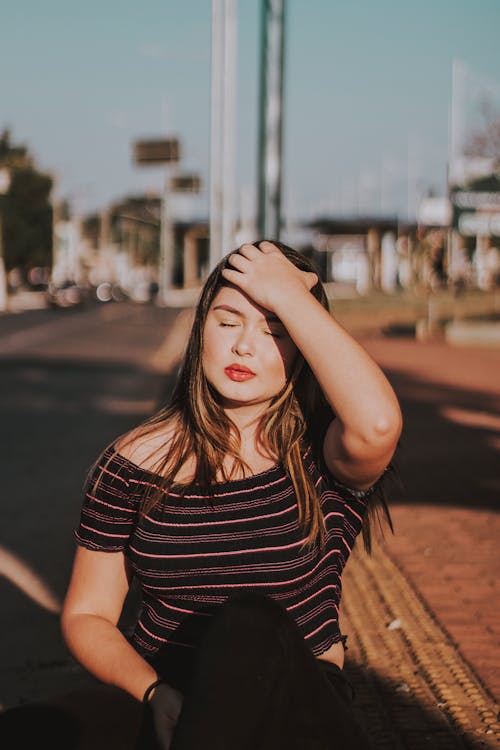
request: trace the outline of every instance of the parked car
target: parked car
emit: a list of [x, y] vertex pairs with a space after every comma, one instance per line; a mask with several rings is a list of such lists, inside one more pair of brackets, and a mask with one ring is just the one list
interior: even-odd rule
[[46, 294], [47, 298], [47, 302], [49, 306], [59, 308], [70, 308], [84, 303], [85, 299], [85, 290], [76, 283], [68, 280], [59, 285], [49, 284]]

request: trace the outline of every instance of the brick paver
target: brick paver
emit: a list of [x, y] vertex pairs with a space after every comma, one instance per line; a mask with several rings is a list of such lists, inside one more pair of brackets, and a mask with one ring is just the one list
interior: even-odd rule
[[[499, 455], [500, 350], [473, 348], [453, 348], [443, 343], [421, 343], [408, 339], [386, 339], [375, 337], [361, 342], [393, 381], [402, 403], [405, 420], [404, 440], [401, 447], [400, 474], [403, 487], [394, 488], [389, 494], [396, 535], [386, 534], [385, 545], [389, 554], [402, 567], [493, 697], [500, 699], [500, 617], [498, 601], [500, 520], [498, 504], [500, 486]], [[449, 419], [451, 407], [460, 407], [459, 418]]]

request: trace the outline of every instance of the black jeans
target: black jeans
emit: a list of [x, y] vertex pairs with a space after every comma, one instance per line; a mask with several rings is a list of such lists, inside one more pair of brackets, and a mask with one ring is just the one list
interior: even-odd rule
[[[185, 693], [183, 705], [170, 750], [366, 750], [372, 746], [365, 728], [361, 725], [353, 708], [354, 690], [340, 668], [314, 657], [293, 619], [281, 606], [271, 599], [258, 593], [235, 595], [217, 610], [199, 651], [192, 679]], [[150, 717], [146, 708], [137, 750], [153, 750], [157, 747]]]

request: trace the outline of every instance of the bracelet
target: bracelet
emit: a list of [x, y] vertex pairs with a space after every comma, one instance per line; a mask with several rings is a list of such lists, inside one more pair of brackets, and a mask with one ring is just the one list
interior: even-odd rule
[[146, 689], [142, 700], [143, 704], [148, 704], [151, 693], [156, 687], [164, 682], [162, 679], [158, 679], [148, 686]]

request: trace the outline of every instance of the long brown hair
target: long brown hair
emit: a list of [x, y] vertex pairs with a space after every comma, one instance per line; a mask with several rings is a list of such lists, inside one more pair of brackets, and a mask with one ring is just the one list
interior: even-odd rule
[[[195, 469], [191, 484], [208, 489], [215, 483], [219, 472], [224, 481], [251, 474], [252, 470], [240, 455], [240, 435], [237, 427], [224, 411], [217, 392], [206, 379], [202, 366], [203, 334], [207, 314], [220, 288], [227, 284], [221, 272], [228, 265], [228, 253], [209, 275], [201, 291], [184, 357], [170, 401], [133, 430], [120, 438], [121, 448], [156, 431], [159, 425], [174, 424], [175, 428], [171, 441], [152, 452], [149, 458], [158, 455], [154, 466], [158, 481], [145, 492], [140, 510], [147, 514], [175, 484], [176, 492], [182, 492], [182, 485], [175, 483], [176, 476], [189, 459], [194, 459]], [[293, 484], [298, 504], [299, 522], [306, 537], [305, 544], [323, 543], [325, 534], [325, 526], [318, 496], [310, 473], [306, 468], [302, 457], [304, 444], [310, 444], [315, 455], [322, 455], [322, 443], [325, 432], [334, 415], [310, 367], [299, 352], [291, 376], [281, 391], [273, 399], [257, 425], [257, 440], [265, 452], [283, 465]], [[371, 550], [370, 516], [381, 509], [392, 530], [389, 511], [383, 491], [371, 494], [368, 513], [363, 526], [364, 548]], [[303, 255], [282, 243], [272, 241], [299, 270], [318, 273], [312, 263]], [[323, 286], [319, 280], [310, 292], [329, 311], [329, 303]], [[226, 472], [225, 463], [228, 456], [232, 459], [231, 472]], [[98, 464], [98, 460], [89, 471], [88, 479]], [[106, 448], [113, 447], [116, 440]]]

